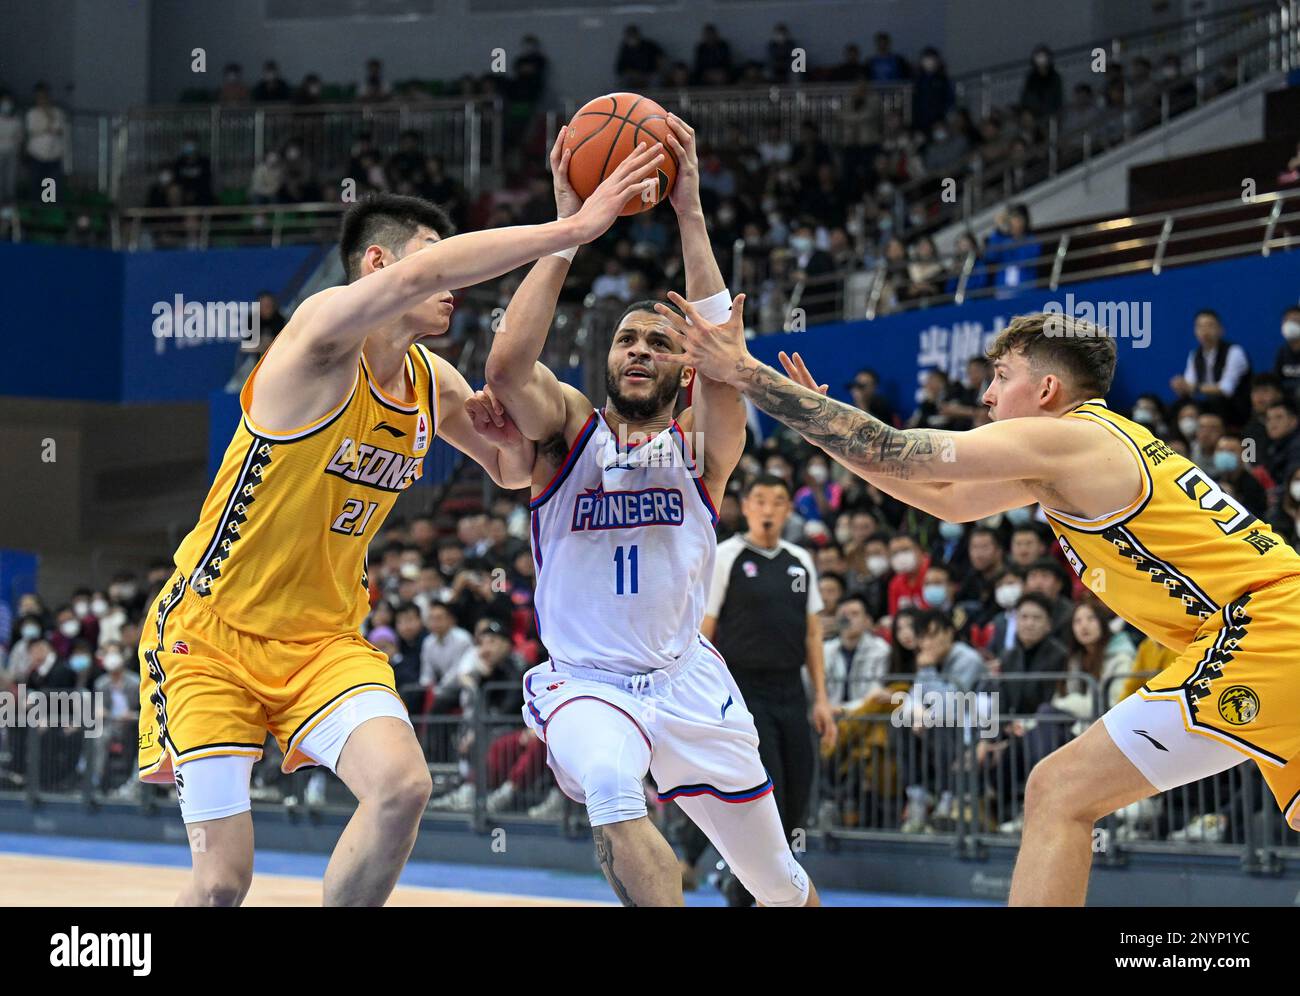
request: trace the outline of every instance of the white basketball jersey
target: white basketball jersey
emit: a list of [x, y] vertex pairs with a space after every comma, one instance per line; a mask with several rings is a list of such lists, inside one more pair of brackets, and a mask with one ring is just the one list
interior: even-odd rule
[[658, 435], [631, 448], [620, 449], [619, 440], [600, 412], [594, 411], [574, 441], [567, 458], [545, 490], [530, 502], [533, 553], [536, 572], [535, 606], [540, 637], [556, 663], [634, 674], [668, 666], [697, 644], [716, 548], [716, 510], [695, 470], [693, 455], [676, 421]]

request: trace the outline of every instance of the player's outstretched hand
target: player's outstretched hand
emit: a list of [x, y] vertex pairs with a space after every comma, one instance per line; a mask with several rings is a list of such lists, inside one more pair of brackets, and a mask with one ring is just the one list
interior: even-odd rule
[[740, 293], [733, 301], [730, 315], [726, 323], [718, 325], [706, 321], [690, 302], [674, 292], [669, 292], [668, 297], [682, 312], [685, 318], [661, 303], [655, 305], [656, 312], [665, 318], [685, 349], [684, 353], [655, 353], [652, 358], [658, 363], [681, 364], [695, 368], [697, 374], [721, 382], [735, 382], [749, 356], [745, 341], [743, 311], [745, 295]]
[[792, 356], [781, 350], [778, 354], [778, 358], [787, 375], [799, 385], [823, 395], [828, 394], [828, 384], [818, 384], [812, 376], [800, 354], [796, 351]]
[[658, 185], [657, 168], [664, 158], [662, 142], [647, 146], [644, 141], [605, 178], [573, 217], [579, 221], [578, 240], [582, 243], [591, 242], [608, 230], [630, 199], [637, 198], [653, 199]]
[[677, 213], [694, 210], [702, 210], [699, 192], [699, 169], [696, 142], [694, 129], [674, 114], [670, 113], [667, 119], [668, 130], [667, 143], [677, 161], [677, 174], [669, 197], [670, 203]]
[[518, 445], [522, 442], [522, 435], [512, 419], [487, 386], [467, 397], [464, 407], [475, 431], [488, 440], [501, 447], [510, 447]]
[[563, 149], [565, 129], [561, 128], [549, 156], [557, 211], [557, 218], [562, 219], [570, 217], [578, 212], [583, 202], [570, 183], [568, 176], [568, 168], [571, 157], [571, 150]]

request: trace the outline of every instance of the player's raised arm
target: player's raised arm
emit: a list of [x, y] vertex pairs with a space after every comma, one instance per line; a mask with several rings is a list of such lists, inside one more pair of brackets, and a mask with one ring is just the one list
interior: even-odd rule
[[298, 333], [317, 355], [348, 354], [375, 330], [391, 322], [435, 294], [488, 280], [547, 254], [592, 241], [607, 230], [628, 200], [658, 182], [654, 172], [662, 156], [659, 145], [643, 145], [615, 169], [571, 217], [539, 225], [511, 227], [461, 234], [440, 242], [432, 235], [426, 248], [411, 252], [396, 261], [385, 261], [385, 249], [375, 244], [362, 249], [374, 269], [367, 278], [327, 292], [328, 306], [314, 309], [309, 322]]
[[[762, 410], [786, 424], [859, 475], [874, 474], [915, 481], [1046, 481], [1068, 470], [1091, 445], [1092, 436], [1087, 427], [1054, 419], [1023, 418], [991, 423], [963, 433], [923, 428], [899, 430], [857, 409], [802, 386], [749, 355], [741, 328], [734, 321], [722, 326], [697, 322], [677, 330], [686, 348], [686, 361], [706, 376], [728, 381]], [[663, 354], [662, 361], [682, 354]]]
[[[895, 498], [947, 521], [955, 522], [974, 521], [992, 514], [1034, 503], [1038, 500], [1029, 490], [1024, 481], [1014, 480], [999, 482], [964, 482], [907, 480], [873, 472], [864, 472], [849, 465], [837, 454], [824, 449], [830, 456], [874, 486]], [[818, 384], [798, 351], [791, 356], [781, 351], [778, 357], [787, 374], [794, 382], [807, 389], [825, 395], [829, 385]]]
[[[513, 294], [496, 332], [486, 363], [487, 382], [499, 402], [510, 413], [522, 434], [530, 440], [548, 440], [560, 432], [566, 423], [567, 403], [577, 391], [562, 384], [551, 370], [538, 362], [553, 320], [556, 303], [570, 268], [571, 253], [548, 255], [538, 260]], [[568, 181], [569, 150], [561, 150], [565, 131], [561, 130], [549, 155], [559, 220], [572, 218], [585, 207]]]
[[[669, 198], [678, 220], [686, 283], [686, 297], [708, 320], [727, 321], [732, 302], [712, 248], [699, 195], [699, 168], [694, 130], [675, 114], [669, 114], [667, 144], [677, 160], [677, 175]], [[697, 373], [692, 399], [688, 429], [700, 443], [703, 476], [709, 491], [720, 494], [744, 450], [746, 414], [744, 402], [733, 386]], [[682, 307], [681, 299], [673, 301]]]
[[512, 491], [530, 485], [535, 452], [534, 443], [523, 436], [510, 415], [504, 410], [489, 387], [475, 393], [454, 365], [429, 352], [428, 357], [437, 370], [439, 420], [437, 434], [481, 465], [498, 486]]

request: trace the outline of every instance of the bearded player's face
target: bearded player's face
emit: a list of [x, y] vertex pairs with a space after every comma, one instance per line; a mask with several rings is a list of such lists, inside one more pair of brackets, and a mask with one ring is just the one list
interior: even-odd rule
[[683, 352], [682, 348], [664, 320], [653, 312], [633, 312], [624, 319], [614, 335], [607, 361], [607, 394], [616, 412], [632, 422], [650, 418], [671, 407], [683, 382], [683, 366], [679, 364], [656, 364], [653, 353]]

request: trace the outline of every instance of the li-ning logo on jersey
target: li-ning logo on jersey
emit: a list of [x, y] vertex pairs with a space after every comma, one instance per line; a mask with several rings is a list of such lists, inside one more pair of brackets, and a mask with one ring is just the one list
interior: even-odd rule
[[358, 444], [348, 437], [343, 440], [325, 468], [325, 473], [332, 474], [353, 482], [386, 491], [402, 491], [422, 475], [423, 457], [412, 457], [368, 444]]
[[422, 452], [427, 449], [429, 440], [429, 428], [428, 419], [422, 410], [417, 417], [417, 422], [414, 447], [414, 450], [418, 453]]
[[684, 506], [682, 492], [677, 489], [651, 488], [635, 491], [606, 492], [601, 488], [587, 490], [575, 498], [572, 528], [573, 532], [591, 530], [610, 530], [657, 525], [681, 525], [684, 519]]

